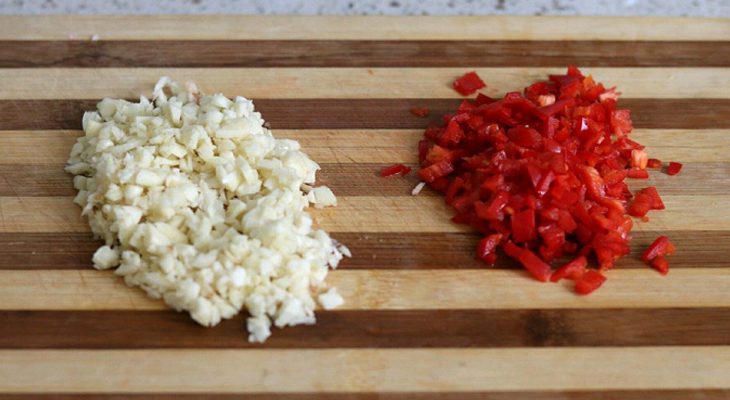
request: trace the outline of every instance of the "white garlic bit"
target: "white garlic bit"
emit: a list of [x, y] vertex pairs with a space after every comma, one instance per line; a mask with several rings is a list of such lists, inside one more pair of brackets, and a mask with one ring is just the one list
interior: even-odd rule
[[164, 76], [154, 87], [152, 102], [143, 96], [138, 103], [107, 98], [99, 102], [96, 110], [85, 114], [82, 121], [85, 134], [73, 146], [66, 170], [75, 175], [74, 186], [79, 192], [74, 201], [88, 218], [92, 231], [107, 242], [92, 256], [95, 269], [115, 268], [128, 285], [140, 287], [153, 297], [162, 299], [174, 309], [187, 311], [201, 325], [212, 326], [246, 308], [251, 317], [246, 321], [250, 341], [266, 341], [274, 324], [278, 327], [314, 323], [316, 303], [328, 310], [344, 302], [334, 288], [326, 290], [325, 281], [328, 270], [336, 267], [343, 256], [351, 256], [348, 249], [330, 238], [326, 232], [313, 228], [313, 221], [306, 211], [310, 203], [318, 207], [336, 205], [336, 198], [328, 187], [312, 187], [319, 166], [300, 150], [299, 142], [275, 139], [250, 100], [240, 97], [231, 100], [220, 94], [202, 95], [193, 82], [182, 85]]
[[422, 191], [426, 184], [425, 182], [419, 182], [413, 189], [411, 193], [414, 196], [418, 195]]

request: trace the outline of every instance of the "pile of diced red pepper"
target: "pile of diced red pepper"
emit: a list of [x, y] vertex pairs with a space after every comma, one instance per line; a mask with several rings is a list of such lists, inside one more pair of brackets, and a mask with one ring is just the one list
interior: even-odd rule
[[[655, 187], [647, 187], [632, 195], [625, 178], [648, 179], [647, 167], [661, 167], [661, 161], [648, 158], [643, 146], [627, 137], [632, 130], [631, 111], [617, 108], [617, 92], [602, 85], [571, 66], [565, 75], [550, 75], [548, 81], [534, 83], [521, 92], [511, 92], [498, 100], [479, 93], [474, 100], [465, 100], [454, 113], [443, 116], [443, 124], [426, 128], [424, 139], [419, 144], [420, 178], [435, 190], [444, 194], [445, 200], [455, 211], [453, 222], [470, 225], [483, 235], [477, 249], [477, 257], [490, 264], [496, 263], [498, 249], [520, 262], [539, 281], [575, 279], [577, 293], [588, 294], [606, 281], [602, 272], [612, 268], [617, 260], [628, 253], [633, 223], [630, 215], [645, 218], [649, 210], [660, 210], [665, 208]], [[469, 73], [454, 83], [454, 88], [465, 95], [485, 86], [476, 74]], [[664, 243], [661, 252], [643, 259], [665, 274], [668, 266], [664, 257], [675, 249]], [[549, 264], [571, 260], [554, 270]], [[587, 267], [593, 259], [598, 269]], [[677, 168], [670, 165], [669, 174]]]

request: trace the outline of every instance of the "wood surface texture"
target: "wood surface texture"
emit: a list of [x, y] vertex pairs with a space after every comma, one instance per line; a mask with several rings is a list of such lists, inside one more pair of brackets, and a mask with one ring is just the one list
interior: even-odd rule
[[[409, 399], [572, 400], [619, 399], [730, 399], [730, 60], [730, 21], [722, 19], [561, 17], [239, 17], [212, 16], [56, 17], [0, 17], [0, 399], [236, 399]], [[318, 178], [339, 196], [337, 208], [312, 211], [319, 225], [348, 246], [354, 254], [327, 278], [347, 301], [339, 310], [317, 312], [317, 324], [277, 330], [264, 345], [247, 343], [243, 314], [208, 330], [126, 285], [110, 271], [94, 271], [89, 260], [98, 245], [72, 201], [75, 192], [63, 166], [80, 129], [81, 115], [104, 97], [136, 98], [147, 94], [161, 75], [196, 81], [203, 91], [251, 97], [278, 137], [300, 140], [305, 151], [323, 167]], [[486, 94], [498, 96], [564, 69], [570, 62], [624, 94], [619, 104], [632, 110], [636, 140], [647, 145], [650, 156], [685, 163], [682, 172], [673, 178], [656, 170], [649, 180], [630, 183], [633, 189], [655, 184], [668, 208], [637, 224], [630, 254], [610, 273], [606, 286], [589, 297], [577, 297], [565, 284], [538, 284], [512, 262], [503, 258], [491, 269], [473, 259], [473, 249], [479, 237], [467, 228], [452, 224], [442, 199], [428, 190], [411, 197], [417, 176], [383, 179], [376, 174], [384, 166], [398, 162], [416, 166], [417, 144], [424, 127], [458, 106], [461, 97], [448, 86], [460, 74], [475, 69], [487, 83]], [[637, 254], [663, 232], [679, 247], [664, 278], [640, 262]], [[419, 119], [408, 112], [414, 105], [431, 108], [431, 116]]]

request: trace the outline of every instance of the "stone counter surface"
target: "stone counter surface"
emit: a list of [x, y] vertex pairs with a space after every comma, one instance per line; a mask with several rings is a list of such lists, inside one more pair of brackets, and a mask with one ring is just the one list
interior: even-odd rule
[[543, 0], [527, 1], [493, 0], [454, 0], [448, 1], [426, 0], [368, 0], [364, 1], [344, 0], [256, 0], [245, 1], [225, 0], [75, 0], [0, 0], [0, 14], [146, 14], [294, 14], [317, 15], [489, 15], [493, 14], [510, 15], [617, 15], [730, 17], [730, 0], [603, 0]]

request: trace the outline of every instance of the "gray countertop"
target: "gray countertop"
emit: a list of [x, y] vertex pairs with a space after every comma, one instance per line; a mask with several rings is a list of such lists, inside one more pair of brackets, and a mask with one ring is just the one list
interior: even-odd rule
[[690, 1], [674, 0], [538, 0], [533, 1], [515, 0], [453, 0], [447, 1], [425, 0], [368, 0], [364, 1], [346, 0], [254, 0], [245, 1], [235, 0], [6, 0], [0, 0], [0, 14], [208, 14], [295, 14], [318, 15], [487, 15], [491, 14], [532, 15], [641, 15], [676, 16], [730, 17], [730, 0], [694, 0]]

